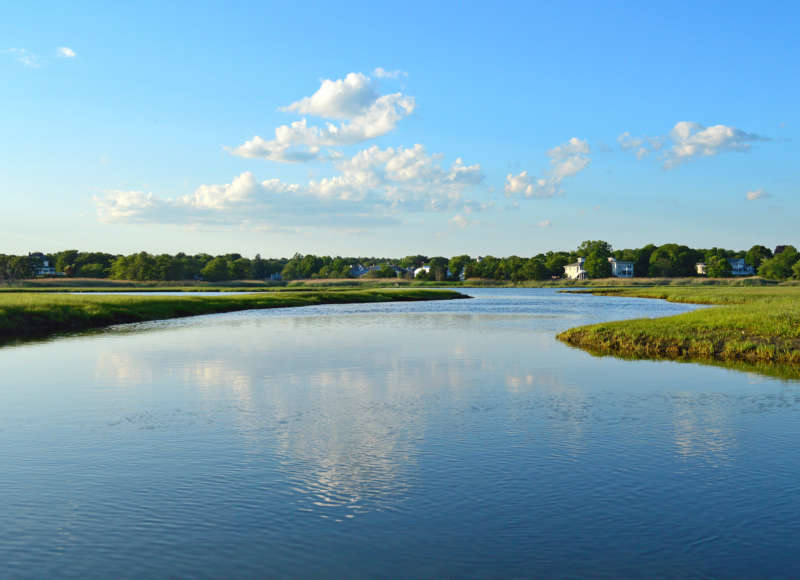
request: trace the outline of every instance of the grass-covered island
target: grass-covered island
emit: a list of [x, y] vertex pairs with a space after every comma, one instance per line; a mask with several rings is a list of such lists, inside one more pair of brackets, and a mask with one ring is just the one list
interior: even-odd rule
[[200, 296], [185, 295], [171, 296], [131, 296], [83, 294], [78, 295], [39, 293], [0, 293], [0, 344], [26, 339], [44, 337], [55, 334], [95, 329], [111, 325], [244, 310], [334, 304], [458, 299], [468, 297], [455, 291], [420, 289], [371, 289], [347, 291], [323, 290], [238, 295]]
[[559, 334], [558, 338], [566, 343], [583, 348], [595, 354], [608, 354], [629, 358], [652, 358], [705, 361], [712, 362], [737, 361], [762, 365], [781, 364], [800, 369], [800, 286], [775, 286], [753, 287], [712, 286], [708, 287], [670, 287], [593, 289], [582, 291], [602, 295], [664, 299], [673, 302], [693, 303], [716, 306], [674, 316], [652, 319], [637, 319], [611, 322], [573, 328]]

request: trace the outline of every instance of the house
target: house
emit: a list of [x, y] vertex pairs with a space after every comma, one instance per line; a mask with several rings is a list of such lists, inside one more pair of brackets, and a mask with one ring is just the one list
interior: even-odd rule
[[612, 268], [612, 276], [623, 278], [630, 278], [634, 276], [634, 263], [631, 261], [617, 261], [612, 256], [608, 258]]
[[[728, 258], [727, 260], [731, 269], [731, 275], [736, 276], [751, 276], [755, 274], [755, 269], [750, 265], [746, 263], [744, 258]], [[695, 265], [696, 273], [701, 276], [707, 275], [707, 264], [700, 262]]]
[[777, 255], [781, 253], [786, 250], [788, 246], [786, 245], [777, 245], [773, 253], [773, 256]]
[[51, 265], [50, 261], [42, 252], [36, 252], [32, 253], [29, 253], [29, 257], [37, 260], [38, 264], [33, 271], [36, 276], [41, 276], [45, 277], [50, 276], [56, 276], [56, 270], [53, 264]]
[[731, 268], [731, 274], [735, 276], [751, 276], [755, 274], [755, 270], [752, 265], [747, 264], [744, 258], [728, 258], [728, 262]]
[[282, 276], [280, 273], [276, 272], [277, 273], [273, 273], [268, 276], [268, 279], [272, 281], [280, 281], [282, 280]]
[[582, 280], [587, 278], [587, 274], [583, 267], [585, 262], [585, 258], [579, 257], [576, 263], [568, 264], [564, 266], [565, 275], [568, 279], [577, 280]]
[[420, 273], [424, 272], [427, 274], [431, 273], [430, 272], [430, 266], [422, 266], [413, 270], [413, 277], [417, 277]]

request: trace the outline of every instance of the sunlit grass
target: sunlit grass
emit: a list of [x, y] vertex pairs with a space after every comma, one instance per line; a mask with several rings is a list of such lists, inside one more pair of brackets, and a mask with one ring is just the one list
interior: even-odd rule
[[247, 294], [241, 295], [197, 296], [128, 296], [83, 294], [79, 295], [40, 293], [0, 293], [0, 343], [26, 338], [46, 336], [50, 334], [85, 330], [116, 324], [146, 321], [241, 310], [331, 304], [452, 299], [466, 297], [453, 291], [415, 289], [403, 290], [372, 289], [352, 291], [315, 291]]
[[595, 352], [647, 358], [686, 358], [800, 364], [800, 286], [737, 287], [716, 286], [712, 287], [678, 287], [622, 288], [587, 291], [607, 295], [664, 299], [674, 302], [704, 304], [718, 306], [675, 316], [655, 319], [638, 319], [604, 323], [574, 328], [561, 333], [558, 338], [566, 342]]

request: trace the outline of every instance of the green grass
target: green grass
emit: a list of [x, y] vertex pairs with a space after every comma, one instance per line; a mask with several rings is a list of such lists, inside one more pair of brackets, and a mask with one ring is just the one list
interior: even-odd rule
[[570, 329], [558, 335], [560, 340], [598, 354], [609, 354], [632, 358], [660, 358], [708, 361], [737, 361], [756, 364], [781, 364], [800, 369], [800, 286], [781, 286], [744, 287], [728, 286], [621, 288], [592, 289], [583, 291], [604, 295], [663, 299], [674, 302], [714, 305], [715, 307], [658, 319], [638, 319], [604, 323]]
[[40, 293], [0, 293], [0, 344], [61, 333], [94, 329], [116, 324], [138, 322], [242, 310], [331, 304], [454, 299], [467, 297], [454, 291], [413, 289], [409, 290], [372, 289], [352, 291], [331, 291], [325, 290], [298, 292], [262, 293], [242, 295], [198, 296], [128, 296], [83, 294], [79, 295]]

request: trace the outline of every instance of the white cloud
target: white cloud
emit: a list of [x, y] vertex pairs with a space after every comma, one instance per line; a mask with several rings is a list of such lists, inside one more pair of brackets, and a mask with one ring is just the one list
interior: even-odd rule
[[541, 228], [546, 228], [551, 227], [552, 223], [549, 219], [547, 219], [541, 221], [537, 223], [537, 226]]
[[396, 79], [403, 78], [408, 78], [408, 73], [402, 70], [387, 70], [381, 67], [374, 68], [373, 75], [377, 78]]
[[275, 129], [275, 138], [269, 141], [257, 136], [230, 151], [235, 155], [248, 158], [260, 158], [285, 162], [309, 161], [323, 156], [322, 148], [352, 145], [378, 137], [392, 131], [399, 121], [411, 114], [415, 108], [415, 99], [401, 93], [378, 95], [371, 79], [361, 73], [350, 73], [344, 79], [323, 81], [317, 92], [290, 105], [282, 110], [330, 119], [343, 120], [340, 124], [326, 123], [324, 127], [309, 124], [305, 118]]
[[633, 151], [636, 155], [638, 159], [642, 159], [654, 151], [658, 151], [663, 147], [664, 139], [660, 137], [633, 137], [629, 132], [625, 132], [618, 136], [617, 140], [621, 148], [625, 151]]
[[746, 192], [746, 198], [748, 201], [752, 201], [767, 197], [770, 197], [770, 194], [763, 189], [759, 189], [755, 190]]
[[96, 197], [94, 198], [99, 220], [106, 223], [118, 221], [124, 221], [128, 219], [133, 219], [144, 213], [155, 205], [155, 201], [152, 193], [146, 193], [142, 191], [127, 191], [115, 190], [110, 192], [103, 198]]
[[440, 164], [441, 155], [429, 155], [421, 144], [409, 148], [402, 147], [381, 149], [376, 146], [360, 151], [351, 158], [335, 164], [340, 174], [334, 177], [310, 182], [308, 186], [309, 191], [323, 198], [346, 200], [362, 200], [369, 196], [377, 197], [381, 202], [396, 208], [442, 210], [463, 202], [464, 191], [472, 186], [479, 185], [484, 179], [480, 165], [465, 165], [461, 158], [456, 159], [447, 169]]
[[468, 214], [489, 209], [492, 204], [478, 204], [465, 198], [465, 193], [472, 187], [480, 184], [484, 178], [479, 165], [467, 165], [459, 158], [448, 167], [440, 165], [441, 155], [429, 155], [421, 144], [410, 148], [380, 148], [373, 146], [337, 163], [338, 175], [311, 181], [306, 185], [290, 184], [274, 179], [259, 182], [251, 172], [244, 172], [227, 184], [200, 185], [193, 193], [174, 198], [156, 198], [153, 194], [140, 191], [112, 191], [94, 199], [99, 219], [105, 222], [206, 223], [232, 224], [274, 222], [285, 216], [281, 224], [344, 214], [351, 220], [396, 219], [391, 216], [398, 211], [457, 211]]
[[17, 61], [26, 66], [32, 68], [39, 68], [42, 64], [38, 56], [27, 49], [19, 48], [11, 48], [7, 49], [3, 49], [1, 52], [13, 56]]
[[540, 198], [551, 197], [562, 192], [561, 185], [564, 179], [575, 175], [587, 167], [590, 162], [590, 147], [587, 141], [574, 137], [567, 142], [551, 149], [547, 153], [550, 160], [550, 168], [544, 177], [538, 178], [529, 175], [527, 171], [523, 171], [516, 175], [507, 174], [504, 190], [507, 198], [520, 195], [529, 198]]
[[671, 169], [685, 161], [703, 157], [714, 156], [724, 151], [733, 151], [746, 152], [750, 150], [752, 142], [768, 140], [767, 138], [741, 130], [731, 126], [717, 125], [707, 127], [695, 122], [682, 121], [677, 123], [666, 137], [634, 137], [627, 131], [618, 136], [618, 142], [623, 150], [634, 152], [639, 160], [652, 153], [663, 149], [661, 156], [664, 168]]
[[56, 53], [58, 57], [63, 58], [74, 58], [77, 56], [76, 52], [72, 49], [68, 47], [62, 46], [63, 47], [58, 47]]
[[332, 119], [349, 119], [360, 114], [377, 100], [378, 96], [369, 77], [361, 73], [350, 73], [343, 79], [334, 80], [324, 79], [319, 89], [312, 96], [296, 101], [281, 110]]
[[469, 224], [468, 220], [461, 215], [462, 214], [458, 214], [452, 217], [450, 221], [455, 225], [461, 228], [466, 228]]

